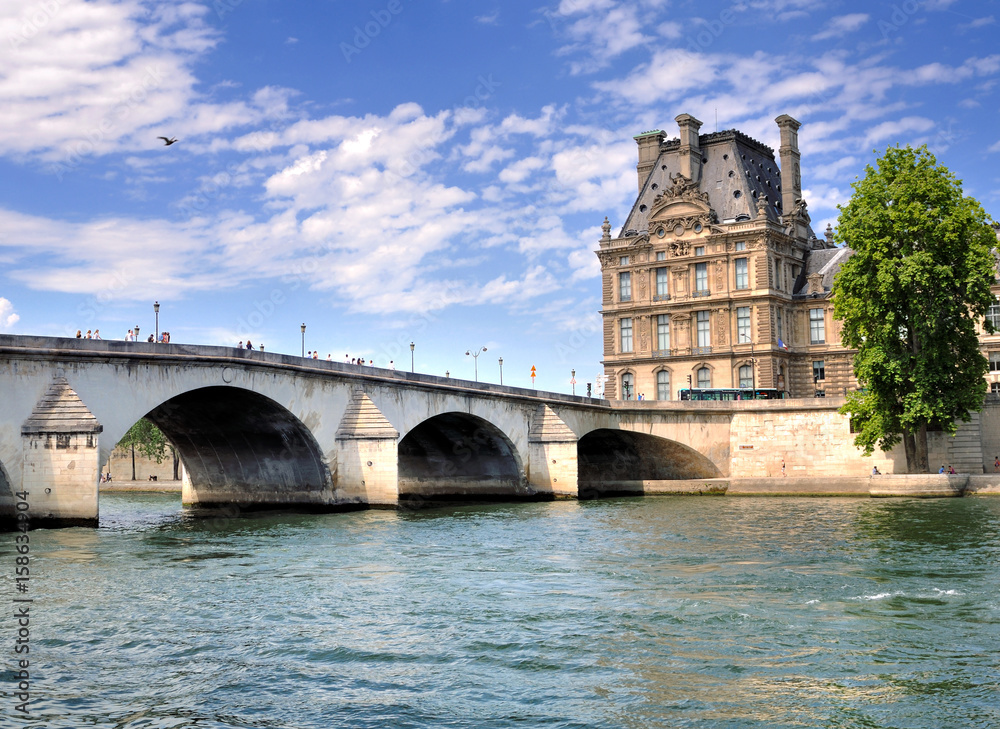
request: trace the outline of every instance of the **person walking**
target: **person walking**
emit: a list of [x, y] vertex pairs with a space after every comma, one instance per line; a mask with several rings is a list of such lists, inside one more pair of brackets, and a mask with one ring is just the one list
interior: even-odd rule
[[95, 329], [94, 332], [93, 338], [96, 340], [101, 340], [102, 338], [100, 335], [99, 329]]

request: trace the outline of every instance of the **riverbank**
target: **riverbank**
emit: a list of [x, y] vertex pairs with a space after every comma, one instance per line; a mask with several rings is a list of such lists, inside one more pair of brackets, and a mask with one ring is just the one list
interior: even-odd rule
[[115, 481], [100, 484], [100, 491], [105, 492], [152, 492], [181, 493], [182, 489], [182, 481], [178, 480], [159, 480], [155, 481], [128, 480], [124, 481]]

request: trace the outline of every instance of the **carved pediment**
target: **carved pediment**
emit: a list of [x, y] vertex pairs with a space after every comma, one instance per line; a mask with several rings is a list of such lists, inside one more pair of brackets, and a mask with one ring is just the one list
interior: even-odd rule
[[812, 273], [807, 276], [807, 294], [816, 294], [823, 293], [824, 289], [822, 279], [822, 275], [818, 273]]
[[665, 225], [676, 220], [695, 219], [706, 225], [717, 222], [717, 218], [709, 203], [709, 197], [707, 193], [700, 191], [698, 183], [693, 182], [683, 175], [671, 176], [671, 186], [655, 197], [652, 204], [649, 219]]

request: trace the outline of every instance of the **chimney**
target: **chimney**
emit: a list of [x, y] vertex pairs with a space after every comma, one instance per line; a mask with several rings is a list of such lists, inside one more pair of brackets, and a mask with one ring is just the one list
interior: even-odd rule
[[788, 115], [781, 115], [775, 119], [780, 131], [780, 145], [779, 149], [782, 196], [782, 215], [788, 215], [793, 211], [796, 200], [802, 198], [800, 164], [800, 154], [798, 146], [797, 132], [801, 125], [798, 121]]
[[658, 159], [660, 146], [665, 137], [665, 133], [661, 130], [652, 130], [641, 134], [634, 137], [638, 147], [638, 162], [637, 167], [639, 192], [641, 192]]
[[675, 118], [680, 130], [680, 146], [679, 150], [680, 172], [694, 183], [700, 182], [701, 174], [701, 152], [699, 142], [699, 132], [702, 122], [687, 114], [681, 114]]

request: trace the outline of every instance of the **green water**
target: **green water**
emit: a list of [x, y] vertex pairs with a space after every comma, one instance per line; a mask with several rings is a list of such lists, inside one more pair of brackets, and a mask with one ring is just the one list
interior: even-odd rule
[[[0, 725], [33, 727], [200, 728], [458, 727], [998, 727], [1000, 720], [1000, 499], [905, 500], [670, 497], [449, 508], [416, 512], [375, 511], [333, 515], [285, 515], [203, 520], [185, 515], [176, 497], [159, 495], [103, 495], [101, 528], [32, 531], [31, 718], [15, 716], [12, 676], [5, 673]], [[15, 597], [13, 534], [0, 535], [4, 603]], [[6, 668], [12, 666], [16, 628], [8, 618], [0, 634]]]

